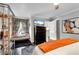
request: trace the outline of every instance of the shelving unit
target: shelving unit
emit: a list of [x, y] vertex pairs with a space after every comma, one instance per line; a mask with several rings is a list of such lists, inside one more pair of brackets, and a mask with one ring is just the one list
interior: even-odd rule
[[[11, 52], [10, 42], [12, 42], [14, 45], [13, 49], [14, 48], [15, 50], [15, 41], [25, 40], [30, 38], [27, 34], [28, 33], [29, 35], [29, 19], [24, 19], [26, 20], [22, 19], [21, 18], [21, 22], [23, 22], [28, 23], [26, 25], [28, 26], [23, 28], [26, 28], [26, 34], [25, 36], [19, 37], [16, 36], [16, 31], [17, 33], [16, 28], [16, 22], [18, 19], [17, 20], [14, 14], [9, 5], [0, 3], [0, 19], [1, 25], [0, 26], [1, 28], [0, 29], [1, 29], [3, 33], [3, 37], [1, 41], [2, 41], [2, 47], [3, 45], [2, 52], [3, 52], [2, 55], [11, 55], [12, 53], [11, 54], [12, 50]], [[14, 23], [14, 21], [15, 21], [15, 22]], [[23, 24], [23, 26], [24, 26], [24, 25]], [[27, 28], [28, 28], [28, 29], [27, 30]]]
[[3, 36], [2, 40], [3, 44], [2, 43], [3, 47], [3, 53], [4, 55], [8, 55], [11, 54], [10, 45], [10, 41], [12, 34], [11, 30], [12, 31], [11, 25], [12, 27], [12, 21], [15, 15], [14, 14], [11, 9], [9, 5], [5, 4], [1, 4], [0, 2], [0, 19], [2, 22], [2, 26]]

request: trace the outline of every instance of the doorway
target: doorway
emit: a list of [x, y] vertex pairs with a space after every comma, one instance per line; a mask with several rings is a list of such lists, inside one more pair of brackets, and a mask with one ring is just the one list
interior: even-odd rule
[[35, 26], [34, 29], [34, 42], [36, 45], [40, 44], [44, 42], [46, 42], [46, 27], [42, 26]]

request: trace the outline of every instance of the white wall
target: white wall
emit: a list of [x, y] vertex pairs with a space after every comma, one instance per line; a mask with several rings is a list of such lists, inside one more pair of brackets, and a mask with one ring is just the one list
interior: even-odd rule
[[30, 41], [33, 42], [34, 42], [34, 26], [33, 22], [34, 18], [30, 16], [29, 18], [30, 24], [29, 33], [30, 31]]
[[56, 40], [56, 21], [51, 21], [53, 22], [49, 22], [48, 26], [49, 26], [50, 35], [50, 39]]
[[47, 31], [46, 35], [46, 39], [47, 41], [51, 39], [54, 40], [56, 40], [56, 20], [52, 21], [51, 22], [49, 21], [46, 22]]

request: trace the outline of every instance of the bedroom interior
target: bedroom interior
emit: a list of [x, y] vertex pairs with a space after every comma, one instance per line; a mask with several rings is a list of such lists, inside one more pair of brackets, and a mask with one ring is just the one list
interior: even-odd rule
[[53, 3], [0, 3], [0, 55], [79, 55], [79, 15], [78, 17], [79, 13], [79, 3], [61, 3], [56, 5]]

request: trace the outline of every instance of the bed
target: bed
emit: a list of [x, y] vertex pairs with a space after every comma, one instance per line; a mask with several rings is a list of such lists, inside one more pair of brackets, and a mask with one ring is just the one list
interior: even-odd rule
[[[35, 55], [79, 55], [79, 40], [74, 39], [70, 38], [66, 38], [64, 39], [59, 40], [55, 41], [54, 41], [43, 43], [35, 47], [35, 49], [34, 49], [32, 54]], [[49, 47], [49, 45], [50, 45], [50, 46]], [[40, 49], [40, 47], [41, 47], [41, 48]]]

